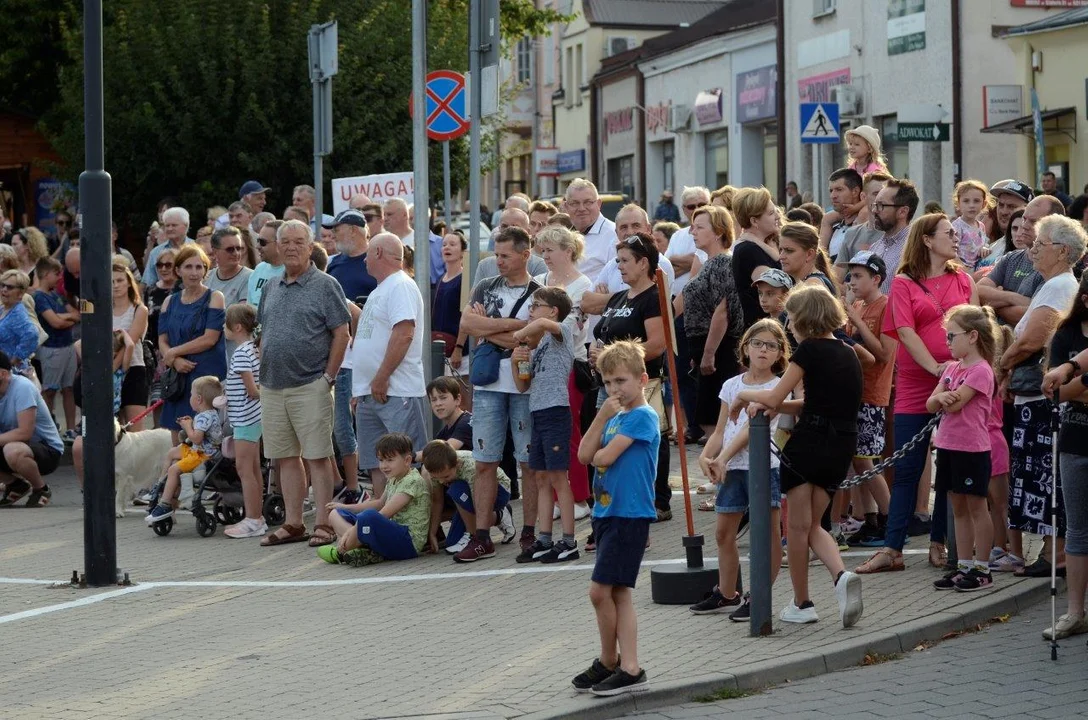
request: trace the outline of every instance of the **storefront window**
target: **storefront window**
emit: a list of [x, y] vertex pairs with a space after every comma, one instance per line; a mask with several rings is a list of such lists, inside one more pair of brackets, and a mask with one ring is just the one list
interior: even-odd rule
[[662, 143], [662, 166], [663, 170], [662, 185], [663, 189], [672, 189], [675, 193], [674, 182], [674, 174], [675, 154], [674, 141], [670, 140]]
[[908, 143], [898, 141], [898, 124], [895, 115], [878, 119], [881, 133], [882, 150], [887, 160], [887, 164], [890, 172], [894, 177], [904, 179], [909, 177], [909, 166]]
[[633, 154], [619, 158], [609, 159], [607, 166], [607, 190], [618, 192], [634, 197], [635, 190], [634, 185], [634, 169]]
[[777, 125], [772, 123], [764, 126], [763, 178], [763, 184], [776, 199], [783, 194], [784, 188], [778, 175], [778, 160]]
[[705, 139], [706, 155], [706, 164], [705, 171], [706, 185], [712, 189], [721, 187], [728, 184], [728, 130], [721, 130], [707, 134]]

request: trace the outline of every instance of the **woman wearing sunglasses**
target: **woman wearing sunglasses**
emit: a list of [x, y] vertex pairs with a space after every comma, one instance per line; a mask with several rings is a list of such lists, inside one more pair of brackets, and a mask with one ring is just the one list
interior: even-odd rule
[[[958, 262], [957, 238], [948, 217], [942, 213], [925, 214], [912, 224], [897, 274], [892, 282], [883, 331], [899, 340], [894, 407], [894, 438], [897, 452], [923, 429], [934, 416], [926, 408], [926, 402], [947, 363], [952, 360], [943, 323], [946, 313], [954, 307], [965, 303], [978, 304], [977, 291], [970, 276]], [[919, 484], [929, 459], [930, 432], [904, 456], [896, 461], [885, 543], [857, 572], [872, 573], [904, 569], [902, 550], [906, 541], [908, 525], [916, 508]], [[938, 492], [934, 502], [931, 524], [929, 563], [942, 568], [947, 560], [944, 546], [947, 517], [946, 493]]]

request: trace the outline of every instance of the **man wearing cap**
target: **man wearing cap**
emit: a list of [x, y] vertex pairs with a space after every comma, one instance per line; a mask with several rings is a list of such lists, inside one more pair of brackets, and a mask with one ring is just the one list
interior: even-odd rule
[[881, 292], [886, 295], [890, 291], [891, 281], [899, 266], [901, 257], [906, 245], [910, 224], [918, 207], [919, 199], [915, 185], [907, 179], [890, 179], [878, 194], [871, 208], [874, 227], [884, 232], [884, 236], [872, 244], [868, 250], [882, 259], [889, 270], [888, 275], [881, 284]]
[[254, 180], [249, 180], [242, 185], [239, 191], [239, 199], [246, 202], [255, 214], [263, 211], [266, 204], [266, 193], [270, 188], [265, 187], [262, 183]]
[[658, 205], [654, 214], [654, 221], [664, 221], [673, 222], [679, 224], [681, 220], [679, 209], [674, 203], [672, 189], [665, 189], [662, 194]]
[[350, 209], [340, 213], [331, 223], [323, 224], [325, 228], [332, 229], [335, 235], [337, 254], [329, 262], [326, 272], [339, 282], [349, 300], [356, 301], [362, 297], [369, 296], [377, 286], [377, 281], [368, 273], [366, 261], [369, 236], [366, 218], [362, 212]]
[[1019, 249], [1008, 248], [989, 274], [977, 282], [980, 303], [991, 306], [1000, 319], [1011, 325], [1017, 324], [1026, 312], [1032, 297], [1043, 283], [1043, 278], [1034, 268], [1029, 252], [1035, 241], [1035, 228], [1040, 220], [1050, 215], [1064, 215], [1065, 208], [1057, 198], [1045, 194], [1032, 199], [1025, 208], [1019, 233], [1013, 240]]
[[[1026, 184], [1014, 179], [1006, 179], [995, 183], [989, 190], [996, 200], [996, 218], [998, 229], [1002, 235], [1007, 231], [1011, 216], [1015, 212], [1023, 208], [1035, 197], [1031, 187]], [[1009, 252], [1014, 248], [1004, 248], [1004, 252]]]

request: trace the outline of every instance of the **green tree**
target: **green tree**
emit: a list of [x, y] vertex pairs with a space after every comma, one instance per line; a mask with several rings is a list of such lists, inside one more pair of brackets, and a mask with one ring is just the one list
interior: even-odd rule
[[[292, 186], [312, 179], [312, 97], [307, 68], [307, 28], [334, 18], [339, 22], [339, 74], [333, 79], [334, 153], [325, 159], [325, 178], [411, 169], [412, 145], [407, 102], [411, 87], [411, 3], [406, 0], [187, 0], [173, 3], [110, 0], [104, 33], [106, 168], [112, 174], [115, 216], [142, 224], [151, 218], [157, 200], [175, 195], [199, 217], [199, 209], [233, 199], [243, 180], [256, 178], [272, 188], [270, 206], [280, 209], [289, 202]], [[45, 13], [31, 0], [12, 0], [26, 8], [51, 42], [32, 41], [21, 51], [0, 53], [0, 74], [21, 66], [33, 80], [25, 84], [25, 106], [42, 113], [41, 126], [64, 161], [57, 175], [75, 180], [84, 165], [82, 34], [82, 2], [55, 0]], [[428, 68], [467, 69], [468, 0], [432, 0], [428, 7]], [[506, 47], [522, 36], [546, 34], [552, 21], [564, 19], [552, 10], [537, 10], [531, 0], [502, 0], [502, 29]], [[467, 182], [467, 139], [450, 144], [454, 188]], [[432, 197], [441, 193], [441, 147], [431, 143]], [[53, 64], [28, 60], [37, 45], [55, 50]], [[10, 38], [9, 32], [0, 30], [0, 43]]]

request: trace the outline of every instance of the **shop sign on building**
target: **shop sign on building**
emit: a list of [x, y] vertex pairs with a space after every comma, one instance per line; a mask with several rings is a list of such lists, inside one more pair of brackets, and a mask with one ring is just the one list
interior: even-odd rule
[[609, 137], [615, 135], [633, 130], [633, 121], [634, 107], [630, 107], [610, 112], [604, 114], [604, 142], [607, 144]]
[[777, 72], [776, 65], [769, 65], [738, 74], [735, 81], [736, 104], [736, 121], [742, 123], [752, 122], [776, 116], [776, 96]]
[[982, 87], [983, 97], [983, 127], [989, 127], [1010, 120], [1018, 119], [1023, 115], [1022, 108], [1022, 85], [987, 85]]
[[585, 167], [586, 151], [583, 149], [557, 153], [557, 171], [562, 174], [584, 171]]
[[700, 126], [716, 123], [721, 121], [723, 117], [722, 110], [722, 88], [714, 88], [714, 89], [703, 91], [697, 95], [694, 106], [696, 118]]
[[647, 107], [645, 112], [646, 132], [649, 134], [654, 134], [660, 130], [666, 130], [668, 126], [671, 107], [671, 101], [660, 103]]
[[553, 147], [538, 147], [535, 154], [536, 162], [536, 174], [539, 176], [556, 176], [559, 174], [558, 165], [558, 149]]
[[799, 98], [800, 103], [822, 103], [830, 101], [830, 89], [837, 86], [850, 84], [851, 78], [850, 67], [840, 69], [798, 80]]
[[887, 35], [888, 39], [888, 56], [920, 50], [926, 48], [925, 23], [925, 0], [889, 0], [888, 7]]

